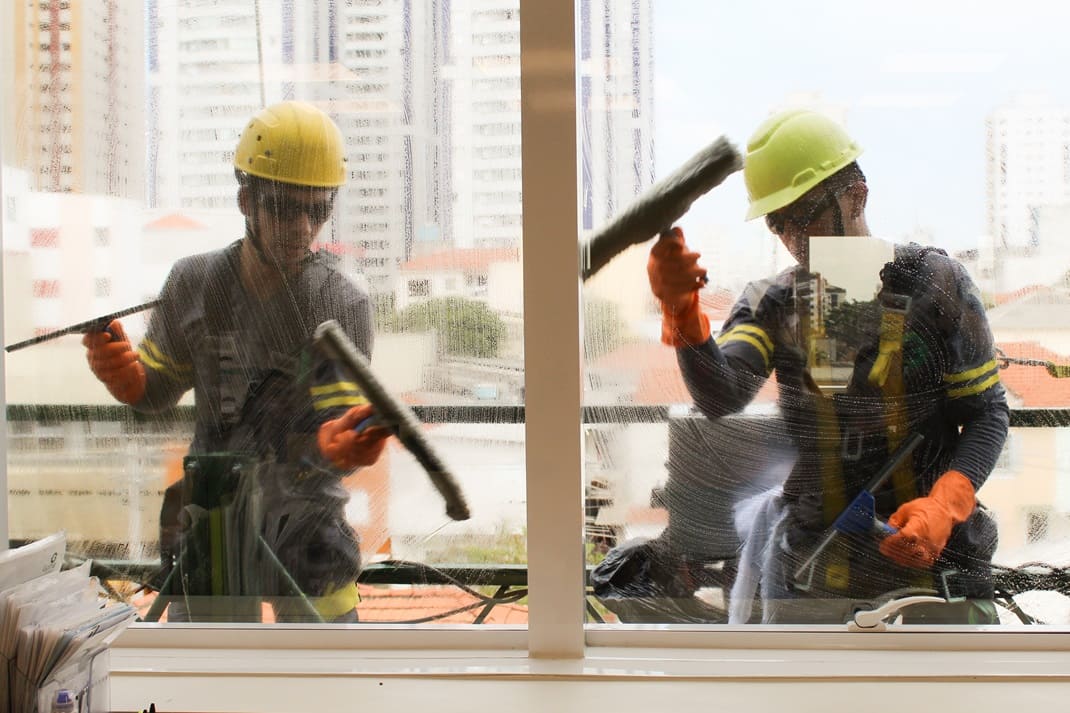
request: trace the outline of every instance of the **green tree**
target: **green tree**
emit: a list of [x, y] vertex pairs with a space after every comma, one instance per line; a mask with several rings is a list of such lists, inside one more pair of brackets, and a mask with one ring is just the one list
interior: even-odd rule
[[396, 332], [398, 328], [398, 315], [395, 309], [395, 296], [391, 293], [376, 293], [371, 296], [373, 308], [373, 317], [376, 333], [385, 332]]
[[853, 300], [839, 305], [828, 311], [825, 322], [826, 335], [852, 350], [858, 349], [862, 344], [863, 340], [876, 334], [880, 323], [881, 315], [880, 305], [876, 300], [862, 301]]
[[459, 297], [447, 297], [411, 305], [397, 314], [396, 327], [399, 331], [435, 331], [447, 354], [486, 358], [497, 356], [505, 333], [505, 326], [499, 315], [490, 310], [484, 302]]

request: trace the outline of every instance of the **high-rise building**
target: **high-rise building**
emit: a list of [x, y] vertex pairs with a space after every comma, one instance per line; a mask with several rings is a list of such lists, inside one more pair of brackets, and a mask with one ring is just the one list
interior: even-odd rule
[[[281, 17], [276, 11], [257, 17], [256, 4], [239, 0], [194, 0], [178, 3], [147, 0], [149, 35], [146, 51], [149, 87], [147, 101], [149, 149], [146, 153], [149, 206], [165, 210], [236, 210], [236, 184], [232, 167], [233, 152], [245, 120], [262, 107], [263, 83], [270, 81], [272, 98], [277, 99]], [[261, 51], [265, 62], [261, 72]]]
[[[517, 0], [455, 0], [451, 4], [452, 40], [447, 89], [451, 110], [450, 176], [453, 187], [450, 239], [455, 247], [508, 247], [518, 245], [521, 235], [519, 11]], [[581, 0], [579, 7], [578, 67], [581, 170], [581, 230], [597, 229], [629, 204], [654, 178], [652, 28], [649, 0], [634, 0], [624, 3], [601, 0]]]
[[[518, 0], [285, 0], [257, 5], [243, 0], [194, 0], [175, 4], [148, 0], [149, 133], [153, 142], [147, 155], [151, 206], [161, 209], [233, 209], [235, 188], [230, 160], [244, 120], [265, 104], [292, 97], [317, 103], [335, 118], [345, 137], [349, 172], [327, 240], [353, 270], [363, 273], [374, 294], [391, 294], [401, 265], [415, 254], [455, 247], [517, 247], [521, 235], [520, 82]], [[583, 154], [584, 228], [601, 225], [651, 183], [653, 175], [653, 75], [649, 0], [634, 0], [626, 5], [605, 0], [583, 0], [580, 71]]]
[[[62, 0], [8, 0], [3, 3], [5, 22], [11, 22], [3, 64], [5, 98], [4, 125], [4, 260], [17, 267], [6, 289], [7, 300], [20, 307], [5, 326], [11, 340], [20, 340], [132, 304], [142, 297], [130, 268], [137, 255], [138, 210], [145, 186], [143, 169], [144, 101], [143, 62], [144, 12], [140, 4], [109, 0], [91, 3]], [[55, 343], [35, 347], [33, 358], [39, 362]]]
[[1040, 243], [1037, 215], [1041, 207], [1062, 204], [1070, 201], [1070, 107], [1058, 106], [1041, 96], [1021, 98], [994, 111], [988, 116], [986, 141], [987, 219], [988, 233], [996, 251], [1022, 252], [1038, 247]]
[[447, 78], [444, 89], [450, 112], [450, 140], [448, 148], [449, 223], [444, 236], [447, 244], [457, 248], [518, 246], [521, 238], [521, 158], [519, 17], [517, 0], [455, 0], [451, 5], [450, 19], [451, 27]]
[[650, 0], [632, 0], [626, 3], [609, 0], [581, 0], [579, 7], [578, 50], [580, 137], [581, 225], [583, 230], [591, 230], [603, 225], [629, 205], [639, 193], [652, 183], [655, 175], [654, 152], [653, 32]]
[[258, 5], [242, 0], [214, 0], [164, 4], [150, 0], [149, 15], [155, 33], [149, 49], [151, 135], [154, 143], [148, 157], [153, 188], [150, 204], [165, 209], [234, 210], [236, 185], [231, 161], [244, 121], [263, 106], [289, 98], [314, 102], [334, 117], [345, 137], [349, 174], [330, 233], [324, 237], [353, 269], [365, 273], [373, 292], [388, 292], [419, 231], [436, 226], [438, 119], [435, 113], [441, 25], [434, 17], [440, 4], [398, 0], [292, 0]]
[[142, 165], [144, 104], [143, 64], [144, 8], [138, 3], [109, 0], [76, 3], [69, 0], [14, 0], [11, 4], [13, 91], [11, 97], [18, 127], [13, 153], [7, 161], [28, 173], [31, 191], [84, 193], [125, 198], [141, 198], [144, 182]]
[[345, 3], [323, 0], [319, 4], [334, 24], [325, 29], [330, 40], [311, 61], [336, 68], [345, 78], [313, 86], [313, 92], [330, 92], [326, 99], [345, 136], [350, 177], [340, 199], [336, 241], [367, 279], [373, 294], [389, 294], [398, 278], [399, 267], [412, 256], [417, 241], [440, 240], [443, 230], [442, 148], [446, 142], [447, 113], [442, 100], [441, 72], [446, 52], [444, 34], [449, 26], [442, 15], [449, 3], [417, 0], [356, 0]]

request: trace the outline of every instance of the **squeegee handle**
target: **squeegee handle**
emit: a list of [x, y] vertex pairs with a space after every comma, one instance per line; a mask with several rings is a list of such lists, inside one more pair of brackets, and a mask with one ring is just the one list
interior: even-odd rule
[[[433, 485], [445, 501], [447, 515], [454, 520], [467, 520], [470, 516], [470, 511], [463, 493], [456, 479], [424, 436], [420, 423], [409, 407], [394, 397], [377, 379], [364, 356], [356, 348], [336, 321], [330, 320], [318, 325], [313, 340], [314, 345], [326, 355], [343, 366], [371, 404], [381, 425], [388, 425], [402, 444], [423, 467]], [[368, 427], [363, 422], [355, 428]]]
[[115, 319], [144, 311], [158, 305], [161, 300], [154, 300], [142, 304], [65, 327], [58, 330], [16, 343], [5, 347], [5, 351], [11, 352], [70, 334], [81, 334], [97, 332], [108, 332], [114, 339], [115, 335], [108, 329], [108, 325]]

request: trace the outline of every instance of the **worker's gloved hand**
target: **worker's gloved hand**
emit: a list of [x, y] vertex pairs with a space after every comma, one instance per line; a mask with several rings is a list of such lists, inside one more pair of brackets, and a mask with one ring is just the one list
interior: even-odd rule
[[374, 414], [370, 404], [351, 407], [343, 416], [326, 422], [321, 425], [318, 432], [318, 444], [322, 455], [338, 469], [347, 471], [374, 464], [380, 457], [385, 447], [387, 439], [392, 435], [392, 430], [382, 426], [370, 426], [359, 431], [355, 430], [357, 425]]
[[656, 242], [650, 253], [647, 269], [652, 292], [661, 304], [663, 318], [662, 323], [662, 343], [676, 347], [701, 344], [707, 341], [710, 335], [709, 320], [700, 309], [698, 291], [706, 282], [707, 272], [698, 263], [701, 254], [689, 250], [685, 242], [682, 229], [675, 227]]
[[901, 505], [887, 522], [900, 530], [881, 541], [879, 552], [900, 565], [917, 568], [927, 568], [932, 566], [938, 558], [946, 545], [954, 525], [964, 522], [971, 514], [975, 506], [975, 492], [971, 481], [962, 473], [953, 470], [945, 473], [937, 480], [928, 496], [917, 498]]
[[113, 320], [107, 327], [108, 331], [90, 332], [84, 335], [81, 343], [87, 348], [87, 360], [94, 375], [103, 383], [114, 398], [125, 404], [134, 404], [140, 401], [144, 395], [146, 386], [146, 375], [144, 367], [129, 341], [119, 320]]

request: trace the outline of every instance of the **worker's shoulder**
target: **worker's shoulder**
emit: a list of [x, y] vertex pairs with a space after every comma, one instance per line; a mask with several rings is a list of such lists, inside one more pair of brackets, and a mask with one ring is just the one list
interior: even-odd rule
[[913, 263], [926, 266], [931, 269], [954, 270], [963, 270], [961, 263], [955, 258], [949, 255], [945, 249], [930, 245], [925, 245], [912, 241], [895, 245], [895, 260], [900, 262]]
[[220, 268], [227, 263], [228, 257], [235, 254], [239, 243], [235, 242], [223, 248], [185, 256], [176, 260], [172, 267], [172, 274], [189, 279], [202, 279], [208, 276], [209, 271]]
[[353, 275], [342, 269], [340, 258], [336, 256], [321, 250], [313, 253], [307, 265], [303, 275], [311, 282], [313, 289], [317, 288], [321, 291], [334, 291], [343, 290], [354, 294], [359, 298], [366, 298], [369, 293], [367, 282], [361, 274]]
[[770, 302], [779, 304], [787, 302], [793, 294], [796, 278], [800, 270], [799, 266], [791, 266], [774, 275], [751, 281], [747, 283], [736, 302], [736, 306], [747, 305], [753, 308], [762, 302]]
[[895, 261], [900, 266], [913, 271], [931, 288], [948, 289], [955, 283], [960, 283], [960, 287], [973, 283], [965, 266], [957, 259], [949, 254], [942, 248], [911, 242], [896, 246]]

